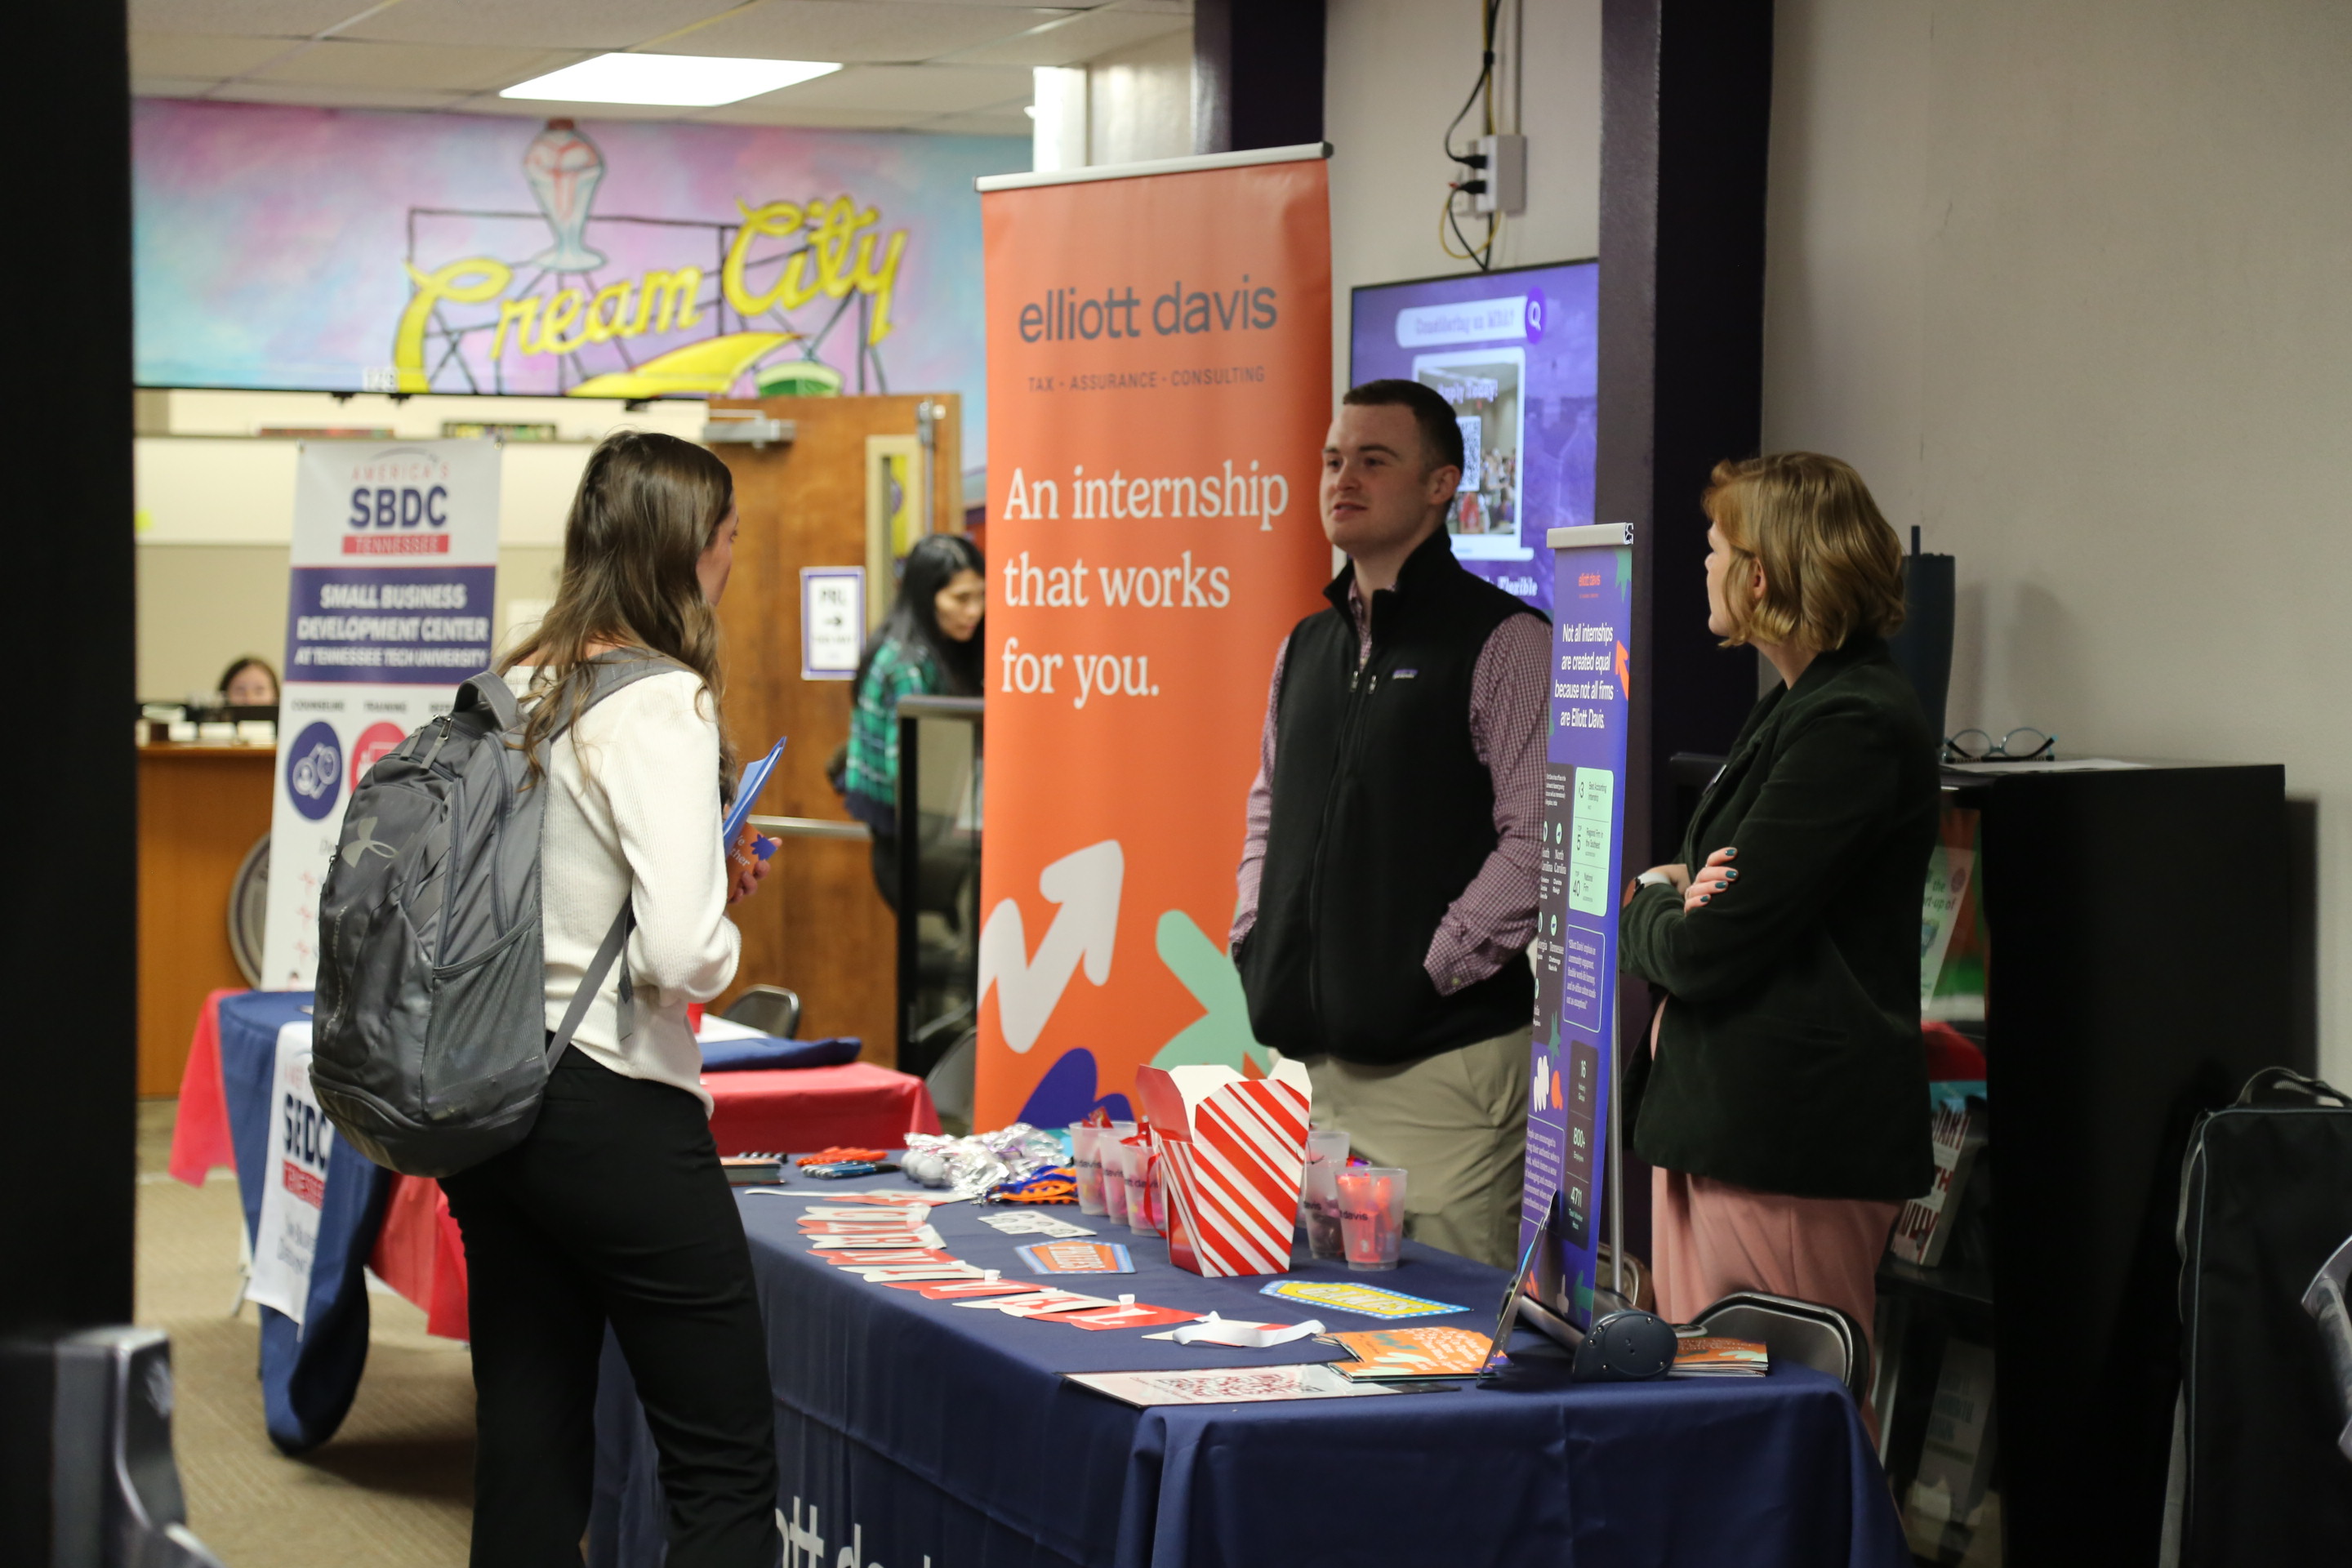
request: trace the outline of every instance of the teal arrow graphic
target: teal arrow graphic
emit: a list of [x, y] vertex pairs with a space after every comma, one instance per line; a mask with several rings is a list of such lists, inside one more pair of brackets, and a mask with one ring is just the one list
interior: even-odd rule
[[1155, 946], [1161, 962], [1205, 1010], [1203, 1016], [1176, 1034], [1157, 1053], [1150, 1065], [1164, 1068], [1191, 1064], [1222, 1065], [1241, 1071], [1247, 1058], [1262, 1071], [1272, 1070], [1274, 1053], [1255, 1041], [1250, 1026], [1246, 1000], [1237, 971], [1227, 952], [1211, 941], [1186, 912], [1173, 910], [1164, 912], [1157, 922]]

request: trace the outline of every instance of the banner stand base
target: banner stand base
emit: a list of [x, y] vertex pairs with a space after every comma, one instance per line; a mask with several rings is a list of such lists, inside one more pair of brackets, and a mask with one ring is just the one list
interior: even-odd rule
[[[1572, 1351], [1581, 1344], [1585, 1333], [1530, 1295], [1524, 1297], [1519, 1305], [1518, 1319], [1565, 1348]], [[1596, 1318], [1601, 1314], [1596, 1291]]]

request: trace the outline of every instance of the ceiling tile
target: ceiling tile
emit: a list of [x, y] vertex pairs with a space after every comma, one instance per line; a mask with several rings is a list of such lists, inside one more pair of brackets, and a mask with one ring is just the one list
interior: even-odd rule
[[677, 106], [656, 106], [504, 99], [490, 91], [466, 98], [451, 106], [454, 111], [543, 121], [557, 118], [570, 118], [583, 121], [604, 120], [659, 121], [683, 121], [694, 117], [698, 111]]
[[695, 112], [696, 121], [717, 123], [782, 126], [854, 131], [899, 131], [928, 117], [922, 111], [835, 109], [759, 100], [751, 100]]
[[331, 38], [317, 43], [257, 74], [262, 79], [340, 86], [469, 91], [507, 86], [585, 58], [581, 53], [352, 41]]
[[311, 83], [284, 83], [247, 79], [226, 82], [207, 96], [213, 100], [298, 105], [329, 108], [428, 110], [449, 110], [463, 101], [465, 95], [450, 91]]
[[978, 111], [922, 121], [913, 128], [926, 134], [954, 134], [1030, 139], [1034, 132], [1034, 122], [1017, 108], [1011, 110]]
[[739, 0], [403, 0], [356, 23], [340, 37], [429, 44], [607, 50], [643, 45], [729, 11]]
[[1026, 68], [933, 65], [857, 66], [767, 95], [769, 101], [847, 109], [917, 110], [930, 115], [958, 112], [1028, 100], [1034, 92], [1034, 79]]
[[301, 46], [291, 39], [142, 33], [131, 34], [130, 40], [131, 70], [133, 77], [207, 77], [215, 79], [244, 73]]
[[1034, 32], [954, 54], [953, 63], [1034, 67], [1055, 67], [1079, 64], [1106, 53], [1171, 34], [1187, 32], [1192, 26], [1190, 16], [1173, 14], [1098, 10], [1079, 15]]
[[916, 62], [953, 51], [998, 42], [1072, 13], [1059, 8], [941, 4], [929, 0], [765, 0], [765, 4], [662, 43], [660, 52], [843, 61]]
[[312, 37], [370, 8], [370, 0], [129, 0], [128, 16], [131, 31], [226, 36]]
[[131, 95], [136, 98], [193, 99], [203, 97], [219, 84], [215, 79], [152, 78], [133, 77], [131, 85]]

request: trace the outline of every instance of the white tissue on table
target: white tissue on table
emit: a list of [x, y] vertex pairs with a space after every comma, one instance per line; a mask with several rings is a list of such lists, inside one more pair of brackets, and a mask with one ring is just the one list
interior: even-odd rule
[[1317, 1319], [1293, 1325], [1226, 1321], [1213, 1311], [1206, 1319], [1181, 1325], [1167, 1331], [1140, 1336], [1146, 1339], [1171, 1342], [1181, 1344], [1203, 1343], [1239, 1348], [1269, 1348], [1326, 1332], [1325, 1326]]

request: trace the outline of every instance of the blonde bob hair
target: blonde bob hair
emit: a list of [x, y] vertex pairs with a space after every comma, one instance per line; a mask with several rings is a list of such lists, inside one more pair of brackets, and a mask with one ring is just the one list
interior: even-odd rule
[[[1857, 635], [1889, 636], [1906, 618], [1901, 545], [1858, 473], [1847, 463], [1817, 453], [1790, 452], [1717, 463], [1700, 504], [1729, 548], [1733, 564], [1726, 576], [1726, 607], [1733, 628], [1724, 646], [1759, 642], [1793, 644], [1816, 653], [1835, 650]], [[1754, 564], [1761, 564], [1766, 590], [1759, 600], [1732, 586], [1751, 582]]]

